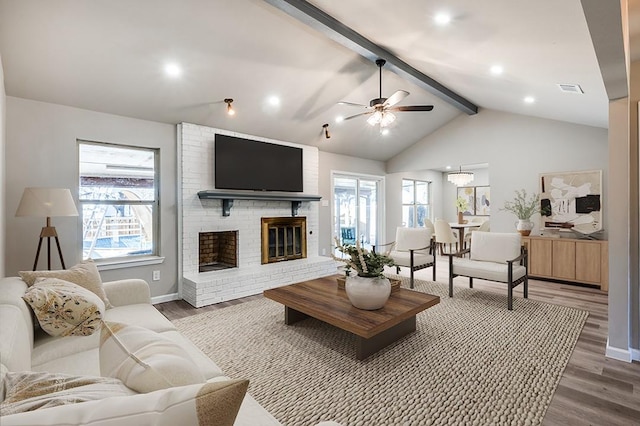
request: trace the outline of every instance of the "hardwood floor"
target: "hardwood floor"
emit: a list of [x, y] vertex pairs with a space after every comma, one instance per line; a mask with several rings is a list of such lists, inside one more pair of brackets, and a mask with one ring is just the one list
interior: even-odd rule
[[[608, 305], [607, 294], [596, 289], [567, 284], [534, 280], [529, 281], [529, 298], [535, 300], [583, 309], [589, 312], [589, 316], [547, 411], [543, 424], [547, 426], [584, 425], [621, 426], [640, 425], [640, 362], [627, 363], [604, 357], [607, 339], [608, 325]], [[196, 309], [184, 301], [169, 302], [156, 305], [159, 310], [171, 320], [211, 310], [218, 309], [264, 297], [257, 295]], [[498, 283], [474, 279], [474, 289], [506, 293], [506, 288]], [[448, 282], [447, 258], [437, 258], [437, 280], [444, 283]], [[415, 273], [417, 279], [430, 280], [432, 272], [429, 268]], [[454, 280], [454, 286], [467, 287], [469, 282], [463, 277], [459, 277]], [[522, 297], [522, 285], [514, 289], [514, 298]], [[400, 274], [408, 276], [407, 268], [403, 268]], [[389, 268], [389, 273], [395, 273], [395, 268]]]

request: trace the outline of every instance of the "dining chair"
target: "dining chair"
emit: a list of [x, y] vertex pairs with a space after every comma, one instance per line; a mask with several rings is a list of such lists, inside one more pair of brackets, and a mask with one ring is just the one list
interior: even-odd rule
[[464, 247], [461, 249], [464, 249], [470, 246], [472, 235], [472, 233], [477, 231], [482, 232], [490, 232], [490, 222], [489, 220], [485, 220], [477, 229], [474, 229], [469, 232], [466, 233], [464, 237]]
[[435, 230], [436, 240], [441, 255], [445, 253], [443, 249], [445, 244], [449, 245], [448, 249], [449, 253], [452, 253], [452, 245], [455, 244], [456, 252], [458, 251], [458, 239], [451, 228], [448, 222], [441, 219], [436, 219], [434, 226]]
[[424, 218], [424, 227], [428, 229], [431, 233], [432, 236], [436, 235], [435, 234], [435, 228], [433, 223], [430, 219], [426, 218]]

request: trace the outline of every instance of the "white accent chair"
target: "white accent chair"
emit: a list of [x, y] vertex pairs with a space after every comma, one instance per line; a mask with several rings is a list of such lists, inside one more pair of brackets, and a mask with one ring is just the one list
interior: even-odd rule
[[[457, 253], [448, 254], [449, 258], [449, 297], [453, 297], [453, 279], [457, 276], [464, 276], [469, 277], [469, 287], [473, 289], [473, 278], [477, 278], [492, 281], [507, 283], [508, 309], [513, 310], [513, 288], [523, 282], [523, 288], [524, 298], [528, 298], [528, 275], [527, 252], [521, 243], [521, 235], [517, 233], [503, 233], [474, 231], [470, 248]], [[471, 256], [467, 258], [458, 257], [468, 252]]]
[[452, 245], [455, 244], [456, 250], [458, 252], [458, 238], [451, 228], [448, 222], [447, 222], [442, 219], [436, 219], [434, 226], [435, 228], [435, 241], [439, 248], [440, 254], [444, 256], [443, 245], [446, 244], [449, 246], [449, 253], [453, 252], [452, 251]]
[[435, 228], [433, 223], [430, 219], [426, 218], [424, 220], [424, 227], [428, 229], [432, 233], [432, 239], [434, 235], [435, 237]]
[[[400, 274], [400, 267], [408, 267], [410, 270], [410, 288], [414, 288], [414, 271], [420, 270], [433, 266], [433, 280], [436, 281], [435, 243], [432, 238], [432, 234], [426, 227], [420, 228], [414, 228], [398, 227], [396, 231], [396, 237], [394, 242], [378, 246], [391, 246], [387, 255], [392, 258], [395, 264], [397, 273]], [[373, 249], [375, 253], [375, 245]]]

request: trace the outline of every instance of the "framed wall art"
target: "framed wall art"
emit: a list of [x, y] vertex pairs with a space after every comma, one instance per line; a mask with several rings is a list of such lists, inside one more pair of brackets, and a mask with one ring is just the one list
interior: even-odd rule
[[571, 230], [581, 234], [590, 234], [602, 230], [603, 205], [602, 200], [602, 170], [547, 173], [540, 174], [541, 228], [553, 228]]
[[490, 186], [476, 186], [475, 189], [475, 216], [490, 216]]
[[457, 187], [457, 197], [464, 199], [467, 203], [467, 209], [463, 213], [464, 216], [471, 216], [475, 214], [475, 187]]

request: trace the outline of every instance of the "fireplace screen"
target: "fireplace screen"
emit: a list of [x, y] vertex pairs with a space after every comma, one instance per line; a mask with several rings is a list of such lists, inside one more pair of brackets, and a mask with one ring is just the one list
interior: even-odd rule
[[261, 234], [262, 248], [262, 264], [305, 258], [306, 258], [306, 217], [279, 217], [277, 218], [262, 218], [262, 230]]

